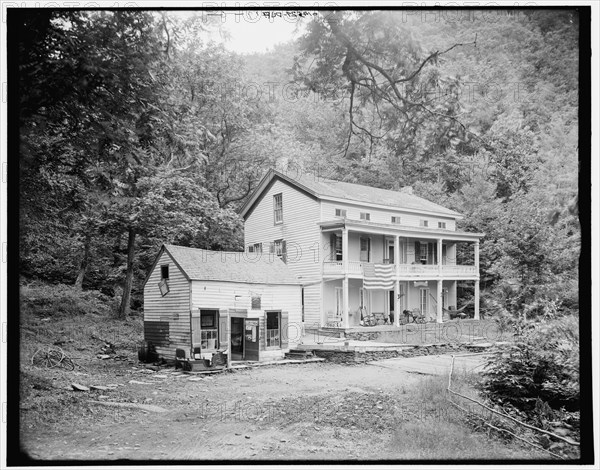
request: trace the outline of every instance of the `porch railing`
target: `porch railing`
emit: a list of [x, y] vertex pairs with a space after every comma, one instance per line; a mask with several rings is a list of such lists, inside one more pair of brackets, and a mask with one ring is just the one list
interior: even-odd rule
[[[405, 275], [426, 276], [436, 276], [439, 272], [439, 268], [437, 264], [428, 265], [418, 264], [401, 264], [399, 267], [399, 272], [401, 276]], [[442, 276], [477, 276], [477, 267], [473, 265], [442, 265]], [[323, 263], [323, 272], [325, 275], [338, 274], [344, 274], [343, 265], [343, 261], [335, 261], [333, 262], [327, 261]], [[348, 261], [348, 274], [363, 275], [363, 263], [359, 261]], [[385, 262], [385, 259], [383, 264], [391, 264]]]

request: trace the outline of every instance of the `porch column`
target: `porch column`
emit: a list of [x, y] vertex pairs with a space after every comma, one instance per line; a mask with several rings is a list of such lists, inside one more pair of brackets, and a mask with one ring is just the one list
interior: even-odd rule
[[442, 308], [443, 294], [443, 283], [442, 279], [438, 279], [437, 284], [437, 292], [436, 311], [437, 315], [436, 322], [438, 323], [442, 323], [443, 321], [443, 312]]
[[347, 274], [343, 280], [343, 328], [349, 328], [349, 280]]
[[442, 239], [440, 238], [441, 239], [437, 239], [437, 254], [438, 274], [441, 278], [442, 274]]
[[394, 326], [399, 327], [400, 325], [401, 308], [400, 289], [400, 282], [399, 278], [400, 274], [400, 246], [399, 241], [400, 237], [397, 235], [394, 242], [394, 260], [396, 276], [395, 287], [395, 305]]
[[480, 281], [476, 279], [475, 283], [474, 294], [474, 319], [479, 321], [480, 317]]
[[479, 264], [479, 241], [476, 241], [474, 245], [474, 264], [475, 264], [477, 280], [475, 281], [474, 296], [474, 319], [479, 321], [480, 317], [480, 297]]
[[342, 259], [344, 276], [343, 283], [343, 324], [344, 328], [349, 328], [349, 289], [348, 266], [349, 251], [348, 246], [348, 230], [345, 226], [342, 230]]

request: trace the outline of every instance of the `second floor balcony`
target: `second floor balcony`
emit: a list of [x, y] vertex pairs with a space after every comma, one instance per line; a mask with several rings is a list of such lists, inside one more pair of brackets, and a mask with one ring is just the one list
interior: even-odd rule
[[[452, 265], [420, 264], [400, 264], [395, 272], [401, 277], [418, 277], [422, 278], [442, 276], [443, 277], [474, 277], [478, 275], [478, 268], [474, 265]], [[325, 261], [323, 264], [323, 273], [325, 276], [330, 275], [345, 275], [343, 261]], [[352, 261], [348, 260], [347, 273], [350, 276], [361, 277], [364, 273], [364, 265], [369, 263], [358, 261]], [[392, 263], [381, 263], [387, 265]]]

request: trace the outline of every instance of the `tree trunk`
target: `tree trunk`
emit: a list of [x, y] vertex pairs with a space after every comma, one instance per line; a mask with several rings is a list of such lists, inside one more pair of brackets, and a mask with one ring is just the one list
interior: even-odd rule
[[89, 256], [91, 243], [91, 233], [87, 233], [85, 238], [84, 245], [84, 253], [83, 258], [81, 262], [80, 267], [77, 278], [75, 282], [75, 288], [81, 290], [86, 272], [87, 272]]
[[124, 283], [122, 299], [119, 310], [118, 315], [119, 318], [125, 318], [130, 310], [130, 300], [133, 277], [133, 266], [135, 250], [135, 240], [136, 234], [134, 229], [130, 227], [128, 234], [128, 248], [127, 265], [125, 283]]

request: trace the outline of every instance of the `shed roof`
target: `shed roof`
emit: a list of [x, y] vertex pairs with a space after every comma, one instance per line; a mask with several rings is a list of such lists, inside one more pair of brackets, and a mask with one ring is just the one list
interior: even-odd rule
[[386, 206], [399, 210], [405, 209], [413, 211], [424, 211], [454, 218], [461, 218], [462, 214], [405, 191], [399, 191], [372, 187], [360, 184], [337, 181], [306, 172], [299, 172], [291, 177], [275, 170], [271, 169], [265, 176], [253, 194], [241, 209], [241, 215], [245, 216], [259, 196], [266, 188], [273, 178], [279, 178], [319, 199], [336, 198], [358, 203], [374, 204]]
[[299, 280], [294, 276], [283, 261], [276, 256], [264, 253], [260, 254], [237, 252], [213, 251], [165, 244], [163, 246], [178, 266], [190, 280], [226, 281], [259, 284], [301, 284]]

